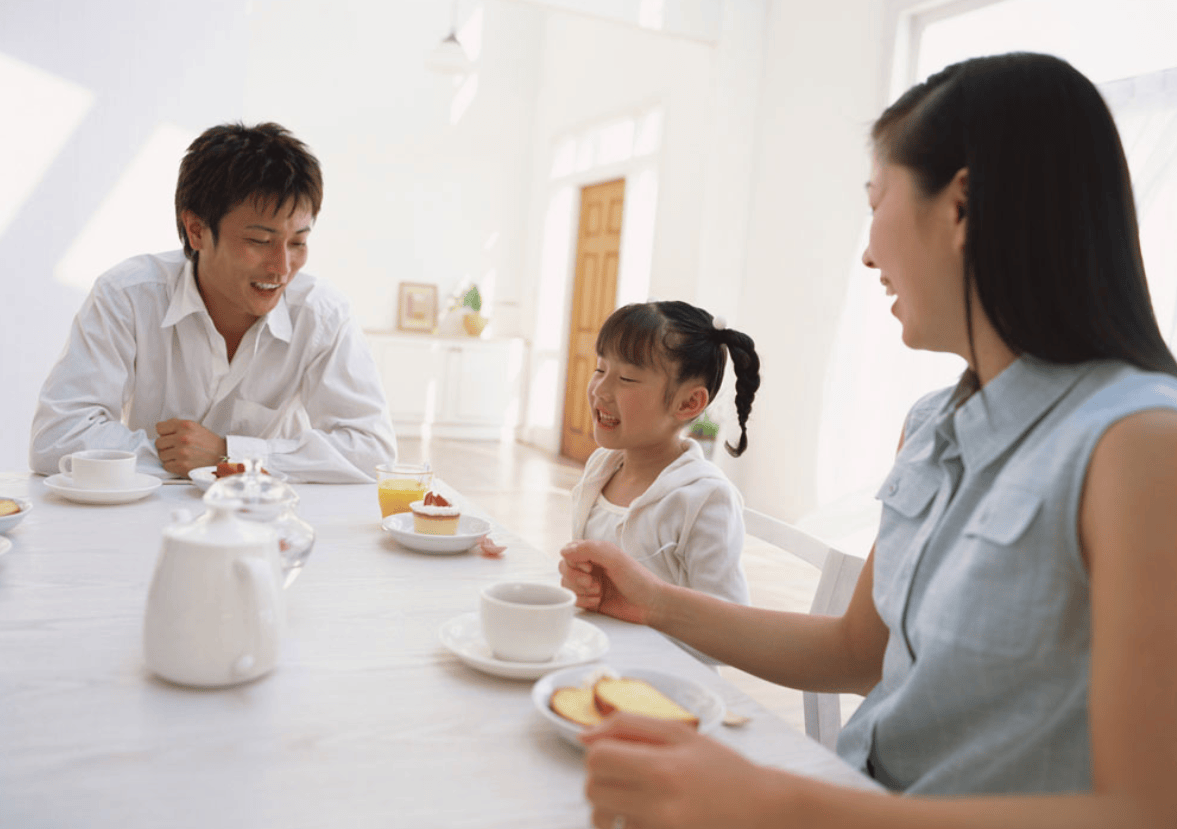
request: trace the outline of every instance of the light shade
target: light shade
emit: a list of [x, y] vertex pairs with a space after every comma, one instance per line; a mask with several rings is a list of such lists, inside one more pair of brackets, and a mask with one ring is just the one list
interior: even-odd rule
[[427, 68], [444, 74], [461, 75], [469, 73], [472, 69], [472, 63], [457, 38], [456, 32], [452, 31], [447, 37], [443, 39], [428, 57], [426, 61]]

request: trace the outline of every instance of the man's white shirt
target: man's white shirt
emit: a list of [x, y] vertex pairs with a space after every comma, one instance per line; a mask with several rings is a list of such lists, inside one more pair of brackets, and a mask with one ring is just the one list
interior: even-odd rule
[[223, 337], [217, 332], [200, 295], [190, 261], [177, 251], [131, 258], [100, 276], [76, 317], [64, 352], [42, 389], [31, 433], [30, 466], [42, 474], [56, 473], [59, 457], [84, 448], [122, 449], [137, 452], [139, 470], [167, 477], [155, 451], [156, 423], [173, 418], [193, 420], [227, 439], [229, 457], [262, 456], [268, 467], [288, 474], [292, 480], [332, 483], [374, 481], [374, 465], [395, 460], [396, 444], [377, 367], [341, 292], [303, 272], [290, 282], [276, 307], [249, 329], [230, 362]]

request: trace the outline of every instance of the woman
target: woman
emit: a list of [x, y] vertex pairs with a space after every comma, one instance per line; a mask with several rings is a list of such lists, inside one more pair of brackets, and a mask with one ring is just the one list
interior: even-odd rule
[[751, 764], [714, 741], [669, 724], [617, 716], [586, 734], [587, 792], [597, 827], [784, 826], [1172, 827], [1177, 817], [1177, 617], [1168, 606], [1177, 584], [1177, 366], [1156, 328], [1141, 263], [1129, 176], [1113, 121], [1095, 87], [1065, 62], [1042, 55], [1012, 54], [957, 63], [909, 91], [880, 117], [873, 130], [874, 161], [868, 195], [874, 218], [864, 263], [878, 269], [909, 347], [957, 353], [969, 362], [959, 385], [919, 400], [908, 416], [894, 469], [878, 494], [884, 506], [878, 537], [844, 617], [820, 618], [735, 606], [657, 581], [606, 544], [582, 542], [564, 548], [561, 573], [584, 607], [652, 626], [738, 668], [799, 689], [867, 695], [839, 738], [839, 753], [904, 798], [851, 791]]

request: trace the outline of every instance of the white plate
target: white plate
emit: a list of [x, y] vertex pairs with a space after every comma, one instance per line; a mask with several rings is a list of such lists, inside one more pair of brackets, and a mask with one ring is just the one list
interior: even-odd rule
[[9, 539], [3, 536], [0, 536], [0, 557], [12, 549], [13, 543]]
[[28, 513], [32, 509], [33, 505], [29, 500], [13, 497], [8, 500], [16, 501], [20, 511], [6, 516], [0, 517], [0, 533], [6, 532], [16, 526]]
[[134, 487], [117, 490], [101, 490], [80, 488], [74, 484], [71, 476], [64, 474], [52, 475], [45, 480], [46, 488], [71, 501], [90, 504], [122, 504], [142, 499], [156, 490], [162, 483], [160, 478], [144, 473], [136, 473]]
[[[725, 711], [724, 703], [715, 693], [699, 684], [673, 675], [638, 667], [611, 667], [618, 675], [644, 680], [699, 718], [699, 733], [710, 733], [722, 722]], [[533, 686], [531, 696], [535, 707], [542, 717], [551, 723], [561, 735], [574, 745], [584, 746], [577, 738], [583, 727], [553, 712], [550, 707], [551, 694], [559, 687], [578, 687], [595, 671], [603, 667], [600, 663], [558, 670], [541, 677]]]
[[597, 627], [578, 618], [573, 619], [569, 638], [550, 661], [535, 663], [506, 661], [495, 658], [481, 631], [479, 613], [471, 612], [450, 620], [440, 630], [441, 643], [469, 666], [486, 673], [511, 679], [536, 679], [554, 670], [594, 661], [606, 653], [609, 647], [608, 636]]
[[[202, 491], [206, 491], [217, 479], [215, 474], [216, 466], [208, 466], [190, 470], [188, 479]], [[287, 476], [283, 473], [276, 471], [267, 470], [266, 474], [278, 480], [283, 481], [287, 480]]]
[[413, 515], [409, 512], [392, 514], [383, 519], [381, 526], [401, 544], [415, 551], [432, 554], [449, 554], [465, 552], [477, 544], [490, 530], [489, 522], [479, 518], [464, 515], [460, 516], [456, 533], [452, 535], [434, 535], [418, 533], [413, 530]]

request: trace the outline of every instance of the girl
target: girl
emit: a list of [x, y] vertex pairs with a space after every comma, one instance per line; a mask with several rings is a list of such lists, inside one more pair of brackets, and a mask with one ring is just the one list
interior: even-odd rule
[[738, 445], [725, 447], [736, 457], [747, 447], [746, 423], [759, 382], [759, 361], [750, 338], [719, 323], [709, 313], [682, 301], [630, 304], [615, 311], [605, 322], [596, 341], [597, 364], [587, 388], [595, 440], [601, 447], [590, 456], [582, 478], [573, 491], [573, 539], [595, 539], [616, 545], [663, 580], [737, 602], [748, 603], [748, 589], [739, 559], [745, 535], [740, 494], [719, 469], [705, 458], [697, 442], [682, 437], [682, 430], [714, 400], [722, 383], [727, 354], [731, 355], [736, 375], [736, 407], [740, 432]]
[[845, 616], [825, 618], [774, 613], [733, 605], [653, 580], [608, 549], [584, 543], [565, 548], [561, 570], [583, 606], [655, 627], [734, 666], [793, 687], [867, 695], [839, 737], [839, 754], [903, 797], [847, 790], [753, 764], [707, 737], [639, 718], [615, 717], [585, 735], [588, 788], [595, 826], [687, 827], [701, 826], [1042, 827], [1177, 827], [1177, 613], [1177, 367], [1153, 316], [1141, 261], [1131, 186], [1115, 125], [1096, 87], [1065, 62], [1045, 55], [1015, 54], [975, 59], [949, 67], [906, 93], [882, 115], [872, 131], [875, 154], [868, 194], [873, 217], [864, 263], [878, 269], [909, 347], [958, 353], [969, 365], [957, 386], [927, 396], [910, 411], [893, 471], [878, 492], [884, 507], [877, 539]]

